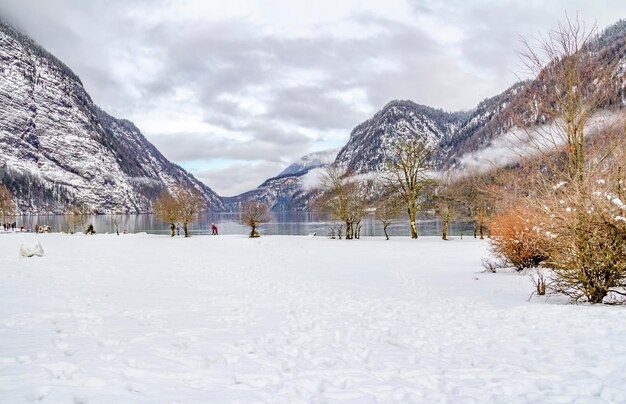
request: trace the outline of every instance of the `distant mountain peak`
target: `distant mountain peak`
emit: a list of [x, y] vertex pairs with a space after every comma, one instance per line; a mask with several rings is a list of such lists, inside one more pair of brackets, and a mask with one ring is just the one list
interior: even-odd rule
[[301, 157], [299, 160], [290, 165], [277, 176], [278, 177], [289, 175], [303, 174], [314, 168], [333, 163], [340, 149], [335, 147], [334, 149], [330, 149], [313, 152]]

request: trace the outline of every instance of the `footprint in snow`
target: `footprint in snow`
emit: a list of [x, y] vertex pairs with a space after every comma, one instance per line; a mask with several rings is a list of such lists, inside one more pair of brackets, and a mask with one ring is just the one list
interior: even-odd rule
[[78, 366], [72, 364], [67, 362], [56, 362], [58, 363], [46, 364], [40, 366], [50, 373], [54, 378], [61, 379], [72, 379], [73, 377], [79, 370]]

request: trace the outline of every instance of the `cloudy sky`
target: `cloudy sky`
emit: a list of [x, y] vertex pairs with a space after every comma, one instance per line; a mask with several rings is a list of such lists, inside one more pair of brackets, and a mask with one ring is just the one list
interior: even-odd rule
[[626, 16], [626, 0], [585, 1], [419, 0], [245, 0], [206, 1], [110, 0], [0, 0], [0, 14], [52, 52], [77, 73], [96, 104], [115, 116], [132, 120], [166, 157], [186, 168], [221, 195], [233, 195], [253, 188], [305, 153], [344, 145], [352, 128], [394, 99], [405, 99], [447, 110], [471, 109], [482, 99], [500, 93], [524, 74], [514, 50], [519, 47], [519, 35], [526, 37], [551, 29], [567, 12], [602, 28]]

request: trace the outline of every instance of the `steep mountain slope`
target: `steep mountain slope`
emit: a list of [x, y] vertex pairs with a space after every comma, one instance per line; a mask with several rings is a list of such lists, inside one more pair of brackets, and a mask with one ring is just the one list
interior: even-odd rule
[[458, 158], [464, 154], [487, 146], [491, 140], [507, 132], [513, 125], [513, 121], [509, 115], [503, 112], [521, 92], [528, 83], [520, 82], [515, 84], [500, 94], [482, 101], [475, 109], [470, 112], [465, 120], [452, 135], [442, 141], [439, 146], [439, 167], [449, 167], [455, 165]]
[[222, 210], [223, 205], [219, 197], [211, 190], [181, 168], [169, 162], [150, 144], [136, 127], [128, 121], [115, 119], [94, 105], [78, 77], [66, 66], [27, 37], [0, 21], [0, 181], [8, 186], [17, 196], [20, 212], [25, 213], [62, 213], [70, 205], [80, 205], [95, 213], [121, 212], [142, 213], [151, 211], [151, 200], [163, 189], [170, 189], [178, 183], [199, 191], [211, 209]]
[[[534, 80], [517, 83], [501, 94], [483, 101], [472, 112], [469, 118], [449, 140], [441, 144], [444, 168], [454, 167], [461, 168], [459, 164], [464, 155], [489, 147], [493, 141], [517, 126], [530, 127], [547, 123], [554, 119], [545, 112], [552, 109], [556, 104], [555, 93], [559, 87], [554, 77], [559, 75], [560, 60], [553, 60], [539, 74]], [[622, 110], [626, 104], [626, 20], [621, 20], [606, 29], [589, 43], [587, 48], [582, 51], [588, 56], [587, 63], [595, 67], [583, 74], [591, 75], [584, 80], [592, 87], [605, 83], [599, 88], [603, 94], [601, 103], [595, 107], [613, 110]], [[609, 80], [602, 80], [597, 74], [603, 74], [607, 67], [611, 68]], [[587, 87], [585, 93], [597, 91]]]
[[336, 164], [346, 167], [349, 173], [356, 174], [383, 170], [385, 162], [391, 150], [391, 145], [399, 138], [417, 137], [421, 139], [427, 144], [435, 148], [443, 141], [447, 140], [459, 127], [466, 119], [468, 113], [462, 112], [449, 113], [417, 104], [411, 101], [392, 101], [368, 120], [354, 128], [346, 145], [340, 151], [335, 161]]

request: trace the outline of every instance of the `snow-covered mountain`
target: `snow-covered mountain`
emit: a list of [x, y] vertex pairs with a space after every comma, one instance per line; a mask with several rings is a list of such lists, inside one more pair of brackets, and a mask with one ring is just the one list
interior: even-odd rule
[[[500, 142], [503, 136], [512, 131], [516, 125], [528, 126], [543, 125], [550, 122], [551, 117], [545, 114], [544, 104], [554, 102], [554, 68], [545, 68], [534, 80], [517, 83], [499, 95], [484, 100], [471, 112], [467, 119], [449, 139], [441, 143], [441, 160], [443, 168], [455, 167], [462, 168], [463, 156], [489, 148], [496, 142]], [[601, 80], [587, 80], [593, 87], [597, 82], [604, 83], [602, 90], [605, 94], [602, 104], [595, 106], [601, 109], [623, 111], [626, 106], [626, 20], [620, 20], [605, 30], [591, 41], [584, 51], [589, 52], [591, 63], [596, 63], [600, 66], [616, 66], [608, 82]], [[553, 61], [548, 67], [557, 63]]]
[[[346, 145], [340, 149], [333, 162], [330, 153], [321, 152], [326, 163], [331, 163], [344, 167], [350, 175], [357, 175], [383, 171], [393, 143], [399, 138], [418, 137], [437, 151], [435, 164], [440, 167], [444, 166], [459, 153], [473, 150], [478, 139], [490, 139], [508, 128], [501, 112], [524, 84], [518, 84], [499, 95], [483, 101], [474, 110], [467, 112], [447, 112], [425, 106], [406, 100], [397, 100], [391, 101], [369, 119], [354, 128]], [[317, 193], [311, 193], [304, 176], [313, 168], [324, 166], [320, 164], [306, 164], [310, 162], [318, 162], [318, 153], [305, 156], [290, 166], [277, 176], [267, 180], [256, 189], [231, 198], [223, 198], [230, 210], [238, 210], [239, 206], [249, 200], [253, 200], [265, 203], [274, 210], [307, 210], [311, 203], [309, 197]]]
[[510, 130], [514, 123], [506, 109], [521, 94], [528, 82], [518, 82], [500, 94], [482, 101], [471, 111], [467, 115], [462, 123], [451, 136], [441, 141], [439, 145], [439, 167], [449, 167], [455, 165], [460, 157], [465, 154], [488, 146], [492, 140]]
[[277, 177], [302, 174], [307, 172], [312, 169], [320, 167], [334, 162], [339, 151], [339, 149], [329, 149], [311, 153], [304, 156], [289, 166], [279, 174]]
[[338, 149], [330, 149], [307, 154], [289, 166], [276, 176], [268, 179], [255, 189], [233, 197], [224, 197], [223, 200], [229, 211], [238, 211], [243, 204], [249, 201], [261, 202], [269, 206], [274, 211], [308, 210], [310, 202], [308, 195], [307, 177], [315, 174], [315, 170], [323, 167], [334, 162]]
[[[440, 170], [452, 167], [463, 169], [463, 157], [481, 150], [488, 150], [494, 142], [513, 129], [516, 123], [523, 122], [530, 125], [545, 123], [547, 118], [540, 114], [540, 105], [550, 98], [545, 89], [549, 87], [545, 78], [541, 74], [536, 80], [517, 83], [498, 95], [485, 99], [469, 112], [448, 112], [417, 104], [411, 101], [391, 101], [373, 116], [353, 129], [347, 143], [338, 153], [334, 164], [345, 167], [350, 175], [366, 174], [383, 170], [392, 143], [399, 138], [418, 137], [436, 150], [434, 163]], [[613, 83], [616, 88], [606, 89], [611, 95], [604, 107], [621, 111], [626, 107], [626, 20], [619, 20], [591, 42], [589, 50], [601, 63], [618, 60], [618, 66]], [[289, 176], [285, 178], [280, 176], [269, 179], [257, 189], [236, 197], [237, 203], [242, 203], [251, 198], [266, 202], [275, 209], [305, 210], [309, 203], [307, 190], [302, 181]], [[294, 164], [283, 173], [296, 175], [299, 166]], [[276, 204], [279, 199], [284, 202]]]
[[411, 101], [396, 101], [390, 102], [372, 117], [354, 128], [347, 143], [338, 154], [335, 163], [347, 168], [348, 172], [352, 174], [360, 174], [375, 171], [382, 171], [391, 150], [391, 145], [399, 138], [418, 137], [431, 147], [436, 148], [455, 133], [468, 116], [466, 112], [457, 112], [451, 113], [417, 104]]
[[60, 213], [66, 211], [69, 205], [79, 205], [95, 213], [122, 212], [136, 213], [149, 212], [154, 198], [164, 189], [170, 189], [178, 183], [199, 190], [211, 210], [224, 210], [222, 200], [210, 189], [180, 167], [168, 161], [141, 133], [131, 122], [113, 118], [94, 104], [84, 88], [78, 76], [59, 60], [25, 36], [0, 21], [0, 182], [8, 186], [17, 195], [20, 212], [25, 213]]

